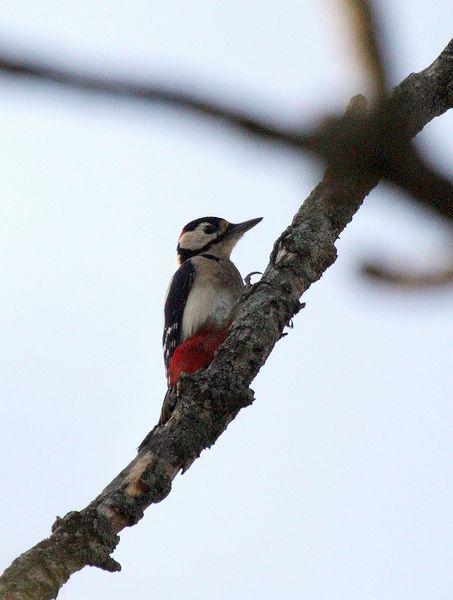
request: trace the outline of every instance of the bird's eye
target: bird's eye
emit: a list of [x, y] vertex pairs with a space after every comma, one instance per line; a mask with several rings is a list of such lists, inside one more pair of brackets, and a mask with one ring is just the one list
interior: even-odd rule
[[204, 227], [204, 232], [207, 234], [211, 234], [215, 232], [216, 231], [216, 227], [212, 225], [208, 225]]

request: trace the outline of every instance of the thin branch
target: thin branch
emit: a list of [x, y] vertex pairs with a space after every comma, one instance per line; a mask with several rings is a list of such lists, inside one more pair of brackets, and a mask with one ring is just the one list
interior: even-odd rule
[[390, 285], [410, 290], [424, 289], [435, 287], [442, 287], [453, 284], [453, 264], [447, 267], [442, 269], [437, 268], [427, 272], [404, 270], [398, 270], [386, 264], [377, 262], [367, 262], [362, 265], [361, 270], [362, 274], [374, 283]]
[[[178, 386], [178, 402], [174, 414], [164, 426], [156, 428], [143, 450], [105, 489], [87, 508], [58, 520], [51, 536], [17, 558], [0, 579], [0, 597], [15, 600], [52, 598], [73, 573], [87, 565], [94, 565], [113, 571], [119, 567], [109, 556], [118, 541], [116, 534], [125, 527], [137, 524], [148, 506], [165, 498], [171, 490], [172, 481], [181, 468], [196, 459], [203, 450], [213, 444], [242, 408], [253, 403], [253, 392], [248, 388], [279, 339], [285, 326], [301, 307], [300, 297], [336, 259], [336, 240], [380, 178], [354, 166], [329, 167], [322, 181], [303, 204], [288, 227], [276, 242], [263, 278], [240, 301], [237, 315], [226, 341], [218, 351], [209, 368], [192, 376], [183, 376]], [[424, 120], [412, 106], [417, 94], [406, 80], [397, 88], [395, 108], [407, 117], [407, 129], [421, 127], [443, 110], [445, 90], [435, 89], [431, 95], [438, 100], [423, 107]], [[424, 80], [431, 87], [433, 76], [438, 83], [442, 80], [436, 68]], [[357, 103], [352, 104], [349, 113], [357, 111]]]
[[[191, 94], [186, 91], [163, 87], [157, 84], [136, 83], [115, 79], [109, 79], [85, 75], [47, 64], [0, 53], [0, 71], [12, 76], [55, 84], [76, 91], [107, 95], [182, 109], [229, 126], [253, 139], [284, 146], [296, 152], [312, 152], [331, 166], [355, 162], [358, 168], [375, 171], [378, 176], [386, 178], [416, 197], [445, 217], [453, 210], [453, 197], [448, 197], [452, 185], [451, 181], [437, 173], [425, 171], [425, 182], [419, 176], [416, 183], [396, 169], [390, 169], [392, 157], [404, 155], [404, 145], [407, 139], [416, 133], [426, 121], [426, 107], [432, 105], [436, 108], [437, 116], [452, 106], [453, 100], [450, 83], [453, 77], [453, 39], [432, 65], [420, 73], [411, 75], [406, 81], [411, 95], [405, 114], [398, 113], [398, 88], [368, 115], [360, 114], [345, 123], [344, 119], [332, 118], [326, 120], [317, 130], [287, 129], [239, 110], [233, 110], [223, 105], [203, 100], [201, 94]], [[374, 60], [376, 70], [380, 61], [377, 44], [372, 41], [374, 26], [367, 3], [350, 0], [361, 16], [360, 21], [368, 22], [366, 41]], [[446, 191], [439, 199], [433, 198], [433, 189]]]
[[155, 83], [140, 83], [114, 78], [103, 78], [75, 72], [69, 68], [60, 68], [48, 63], [28, 58], [13, 56], [5, 52], [0, 52], [0, 72], [17, 78], [57, 85], [73, 91], [108, 96], [169, 107], [189, 112], [233, 128], [243, 134], [289, 147], [297, 150], [312, 151], [316, 143], [316, 136], [302, 130], [286, 129], [268, 121], [267, 122], [240, 110], [234, 110], [225, 105], [205, 100], [206, 94], [193, 94], [177, 87], [168, 87]]
[[388, 180], [410, 194], [411, 198], [417, 202], [424, 208], [435, 212], [440, 216], [453, 221], [453, 182], [437, 171], [423, 159], [413, 146], [407, 145], [402, 152], [397, 154], [389, 164], [384, 167], [383, 171]]
[[359, 54], [375, 96], [376, 100], [383, 99], [387, 87], [387, 78], [383, 55], [379, 40], [382, 39], [382, 32], [373, 5], [365, 0], [343, 0], [349, 13], [353, 31], [353, 37], [358, 47]]

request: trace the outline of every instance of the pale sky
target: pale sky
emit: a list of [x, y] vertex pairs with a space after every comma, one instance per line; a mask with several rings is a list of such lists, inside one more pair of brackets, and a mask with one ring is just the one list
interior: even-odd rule
[[[118, 575], [86, 567], [59, 592], [61, 600], [122, 600], [135, 597], [174, 600], [308, 599], [313, 600], [451, 600], [453, 585], [452, 382], [452, 289], [410, 293], [372, 286], [359, 278], [356, 271], [363, 257], [378, 256], [393, 263], [427, 268], [446, 256], [447, 233], [436, 220], [413, 209], [389, 186], [379, 185], [338, 241], [339, 260], [303, 299], [308, 303], [253, 383], [257, 402], [240, 414], [213, 448], [203, 454], [186, 475], [177, 478], [168, 499], [148, 510], [140, 524], [123, 532], [115, 557], [124, 567]], [[210, 213], [235, 222], [263, 215], [264, 221], [242, 240], [233, 257], [243, 274], [264, 268], [273, 242], [322, 175], [317, 163], [241, 139], [227, 131], [176, 113], [116, 100], [79, 95], [0, 77], [0, 162], [3, 194], [0, 206], [0, 266], [4, 290], [0, 297], [0, 414], [3, 491], [0, 500], [0, 572], [13, 558], [49, 534], [55, 516], [84, 507], [131, 458], [137, 445], [157, 419], [165, 390], [161, 343], [163, 295], [173, 270], [177, 234], [187, 221]], [[344, 20], [335, 2], [255, 1], [91, 2], [3, 0], [0, 10], [1, 44], [95, 72], [183, 83], [285, 122], [309, 122], [330, 110], [343, 111], [352, 95], [366, 90]], [[451, 2], [386, 0], [379, 3], [386, 27], [386, 49], [391, 59], [392, 84], [431, 63], [451, 37]], [[438, 166], [451, 174], [452, 114], [431, 122], [419, 140]]]

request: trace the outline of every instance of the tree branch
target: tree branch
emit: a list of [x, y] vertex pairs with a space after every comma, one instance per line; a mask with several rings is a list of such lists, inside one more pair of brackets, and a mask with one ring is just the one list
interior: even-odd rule
[[312, 151], [316, 143], [316, 136], [302, 130], [287, 129], [267, 121], [261, 120], [252, 115], [240, 110], [235, 110], [225, 105], [207, 101], [206, 94], [198, 94], [174, 87], [168, 87], [155, 83], [138, 83], [121, 79], [97, 77], [76, 72], [68, 68], [59, 68], [47, 63], [36, 60], [14, 56], [7, 52], [0, 50], [0, 71], [8, 76], [56, 85], [73, 91], [114, 97], [151, 104], [162, 105], [195, 114], [230, 127], [243, 134], [262, 140], [283, 145], [296, 150]]
[[[125, 527], [137, 523], [148, 506], [165, 498], [171, 490], [171, 482], [179, 471], [198, 457], [202, 450], [212, 445], [242, 408], [253, 403], [253, 394], [249, 386], [282, 335], [285, 326], [301, 307], [300, 297], [336, 259], [335, 241], [359, 208], [364, 198], [378, 182], [379, 175], [357, 166], [355, 159], [349, 167], [346, 161], [328, 168], [323, 179], [300, 208], [290, 225], [276, 242], [263, 278], [239, 301], [238, 313], [226, 341], [219, 350], [209, 368], [192, 376], [183, 376], [178, 386], [178, 403], [175, 412], [164, 426], [157, 427], [142, 451], [103, 491], [91, 504], [80, 512], [70, 513], [55, 523], [51, 536], [17, 558], [0, 578], [0, 597], [9, 600], [39, 600], [52, 598], [73, 573], [87, 565], [94, 565], [111, 571], [120, 568], [109, 556], [118, 542], [117, 533]], [[428, 69], [403, 81], [392, 93], [393, 111], [404, 119], [404, 131], [415, 134], [430, 120], [448, 108], [447, 96], [451, 93], [452, 79], [445, 80], [445, 50]], [[361, 102], [352, 102], [344, 121], [361, 114]]]
[[[217, 103], [204, 100], [202, 95], [154, 84], [138, 83], [86, 75], [41, 62], [12, 56], [5, 52], [0, 52], [0, 71], [8, 75], [62, 86], [75, 91], [105, 95], [154, 104], [159, 104], [190, 112], [227, 126], [257, 141], [281, 145], [299, 153], [312, 153], [329, 165], [355, 160], [359, 168], [365, 167], [399, 186], [427, 207], [435, 210], [443, 217], [449, 218], [453, 210], [453, 185], [451, 181], [433, 170], [424, 172], [424, 182], [418, 174], [416, 184], [412, 179], [416, 173], [412, 170], [410, 175], [398, 171], [399, 160], [406, 152], [407, 141], [427, 123], [427, 114], [440, 115], [453, 105], [452, 75], [453, 71], [453, 39], [432, 65], [420, 73], [411, 75], [386, 98], [376, 104], [374, 110], [365, 116], [361, 114], [345, 123], [343, 119], [329, 118], [316, 129], [306, 128], [285, 128], [270, 121], [266, 121], [240, 110], [235, 110]], [[348, 0], [360, 30], [362, 53], [380, 94], [385, 84], [385, 73], [376, 34], [376, 24], [368, 2], [361, 0]], [[406, 99], [404, 112], [399, 111], [401, 92]], [[441, 198], [437, 198], [435, 192], [442, 189], [444, 193]]]
[[376, 99], [379, 100], [383, 98], [387, 87], [387, 78], [383, 55], [379, 40], [382, 39], [381, 29], [373, 6], [365, 0], [343, 0], [350, 13], [350, 21], [352, 25], [353, 33], [353, 37], [358, 46], [359, 54], [366, 71], [370, 84], [374, 90]]
[[417, 202], [421, 207], [435, 212], [440, 216], [453, 222], [453, 183], [438, 172], [422, 158], [413, 146], [407, 145], [404, 152], [384, 166], [384, 172], [389, 180], [406, 192], [410, 194], [411, 199]]
[[453, 266], [451, 263], [443, 268], [435, 267], [430, 271], [425, 272], [397, 269], [389, 265], [376, 262], [367, 262], [362, 265], [361, 270], [363, 275], [375, 283], [384, 284], [395, 286], [409, 290], [416, 290], [430, 288], [436, 286], [441, 287], [453, 284]]

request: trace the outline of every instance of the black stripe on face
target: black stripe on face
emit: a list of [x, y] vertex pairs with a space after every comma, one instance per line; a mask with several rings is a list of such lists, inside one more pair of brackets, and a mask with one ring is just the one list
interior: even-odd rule
[[194, 250], [182, 248], [179, 243], [177, 246], [177, 254], [181, 263], [193, 257], [201, 254], [206, 252], [216, 244], [222, 241], [226, 237], [229, 232], [229, 228], [227, 228], [225, 232], [219, 235], [211, 240], [206, 244], [202, 247]]
[[[229, 224], [224, 219], [216, 217], [208, 216], [191, 221], [184, 227], [180, 235], [179, 240], [181, 240], [186, 233], [197, 230], [200, 226], [206, 226], [202, 229], [212, 228], [213, 231], [203, 231], [207, 236], [214, 235], [212, 239], [208, 241], [205, 245], [198, 248], [185, 248], [179, 242], [177, 246], [177, 252], [180, 263], [200, 254], [210, 248], [214, 244], [222, 239], [229, 227]], [[223, 228], [224, 232], [221, 233]]]

